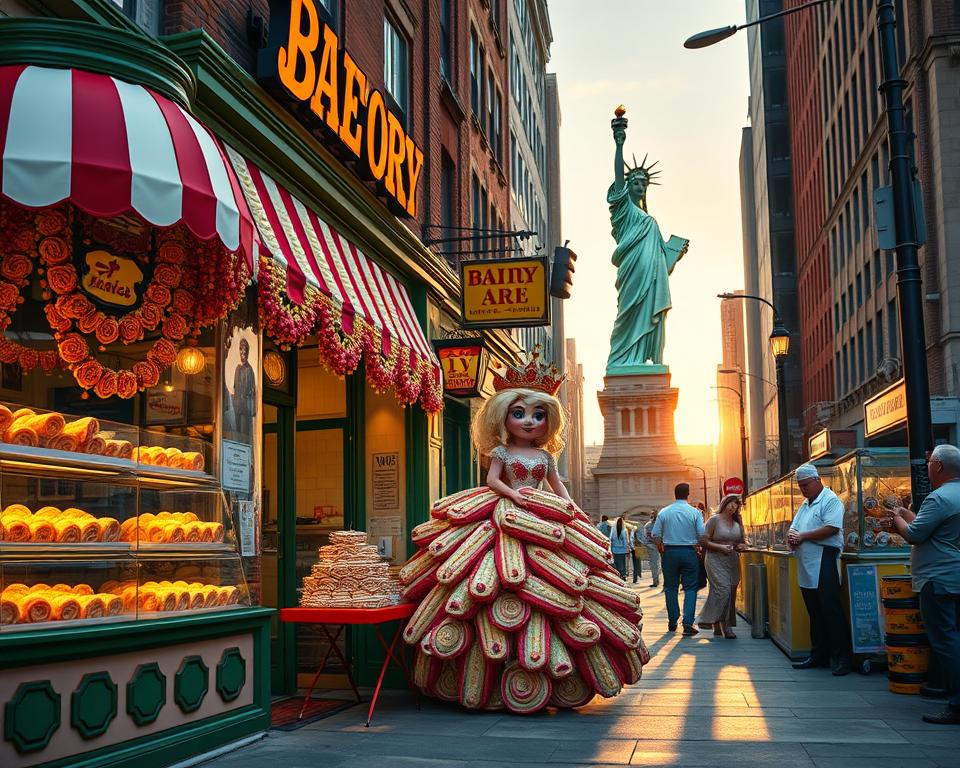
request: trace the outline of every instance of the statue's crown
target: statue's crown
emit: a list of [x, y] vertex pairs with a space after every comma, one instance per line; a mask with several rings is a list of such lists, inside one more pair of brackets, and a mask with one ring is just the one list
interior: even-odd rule
[[544, 392], [552, 396], [556, 395], [565, 378], [553, 363], [547, 365], [539, 360], [540, 354], [538, 345], [529, 355], [525, 364], [519, 367], [508, 365], [504, 376], [494, 372], [494, 389], [498, 392], [509, 389], [529, 389]]
[[656, 161], [647, 166], [646, 163], [648, 155], [645, 155], [643, 160], [638, 164], [634, 154], [633, 159], [634, 165], [632, 166], [625, 162], [626, 174], [628, 178], [634, 175], [639, 174], [644, 175], [650, 185], [660, 185], [654, 178], [660, 174], [660, 171], [655, 171], [651, 170], [660, 162]]

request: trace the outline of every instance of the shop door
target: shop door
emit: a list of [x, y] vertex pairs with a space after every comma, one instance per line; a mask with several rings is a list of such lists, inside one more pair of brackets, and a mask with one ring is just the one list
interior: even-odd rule
[[476, 485], [471, 446], [470, 429], [470, 408], [460, 402], [447, 398], [444, 403], [443, 430], [444, 496]]
[[[290, 568], [286, 567], [291, 558], [283, 556], [293, 547], [292, 527], [286, 521], [293, 519], [295, 502], [292, 470], [294, 442], [294, 408], [290, 405], [278, 405], [269, 403], [270, 395], [269, 390], [264, 395], [262, 499], [262, 605], [276, 609], [296, 604], [296, 584]], [[275, 613], [271, 628], [271, 689], [273, 694], [294, 693], [296, 681], [293, 670], [294, 634], [290, 626], [282, 625]]]

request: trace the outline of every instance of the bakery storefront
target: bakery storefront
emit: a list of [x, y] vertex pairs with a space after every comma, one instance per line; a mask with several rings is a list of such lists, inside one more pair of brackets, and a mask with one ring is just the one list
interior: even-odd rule
[[[253, 275], [259, 236], [222, 143], [190, 113], [196, 85], [190, 71], [155, 42], [113, 28], [49, 19], [1, 19], [4, 56], [0, 66], [0, 551], [0, 702], [4, 703], [0, 766], [128, 764], [149, 755], [150, 764], [167, 764], [264, 729], [269, 722], [269, 611], [261, 607], [256, 525], [260, 484], [260, 416], [255, 401], [261, 343]], [[58, 62], [51, 62], [48, 41], [56, 39]]]

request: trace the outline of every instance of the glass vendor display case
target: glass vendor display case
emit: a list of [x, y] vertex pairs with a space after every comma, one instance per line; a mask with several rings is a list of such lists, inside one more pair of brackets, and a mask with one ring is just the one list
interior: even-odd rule
[[[31, 432], [25, 444], [0, 441], [0, 633], [20, 632], [42, 627], [151, 619], [184, 612], [217, 611], [251, 604], [235, 536], [235, 526], [219, 485], [210, 474], [209, 448], [203, 441], [98, 421], [33, 412], [26, 423], [27, 430], [62, 434], [76, 423], [77, 448], [93, 443], [94, 453], [71, 449], [75, 442], [34, 441]], [[20, 417], [13, 411], [4, 438], [15, 437]]]
[[905, 556], [909, 551], [909, 546], [890, 526], [894, 509], [900, 506], [909, 507], [911, 503], [909, 468], [907, 453], [902, 449], [859, 449], [836, 461], [838, 480], [834, 488], [844, 505], [844, 552], [857, 554]]

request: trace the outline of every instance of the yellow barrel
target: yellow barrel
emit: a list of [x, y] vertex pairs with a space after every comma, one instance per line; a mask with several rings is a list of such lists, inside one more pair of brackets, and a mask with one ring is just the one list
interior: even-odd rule
[[909, 635], [920, 636], [925, 635], [925, 629], [922, 618], [922, 614], [918, 608], [893, 608], [885, 607], [885, 623], [886, 633], [892, 635]]
[[912, 577], [908, 575], [881, 576], [881, 597], [885, 600], [892, 600], [913, 599], [917, 597], [912, 586]]
[[929, 660], [930, 648], [926, 645], [899, 643], [892, 636], [887, 646], [888, 667], [891, 673], [914, 675], [926, 675]]

